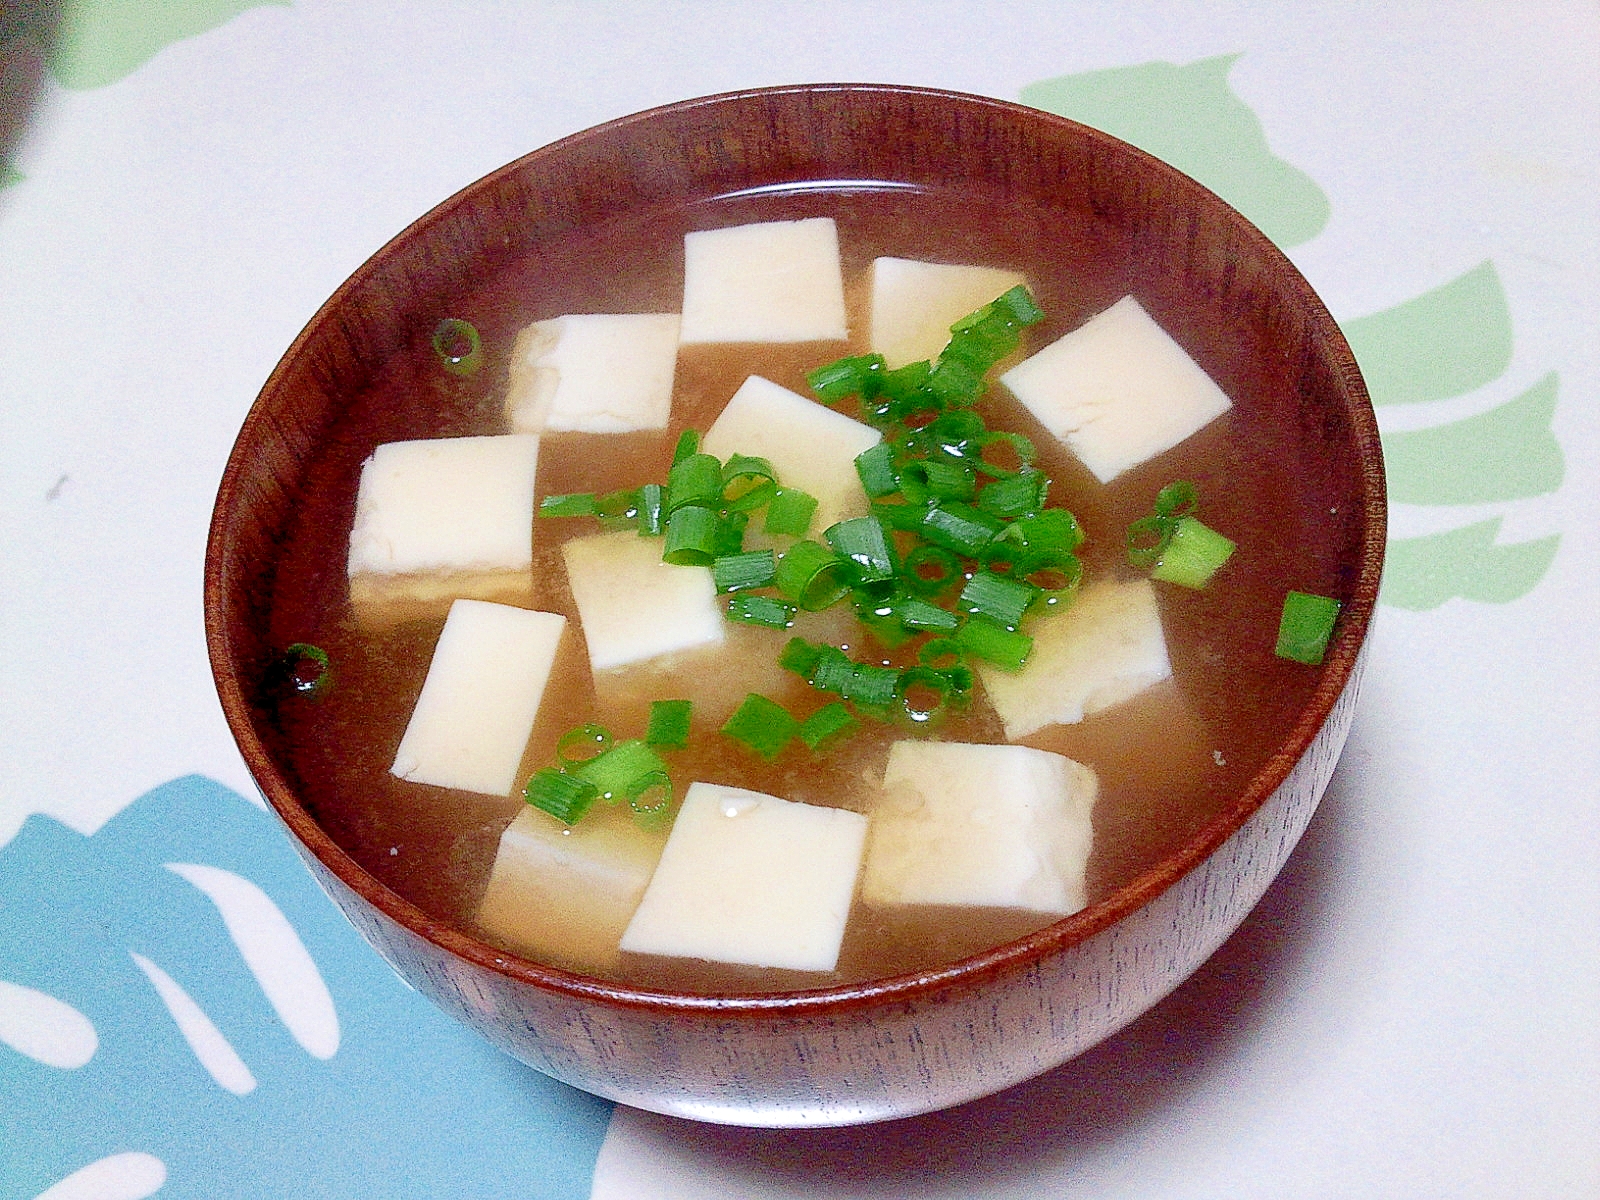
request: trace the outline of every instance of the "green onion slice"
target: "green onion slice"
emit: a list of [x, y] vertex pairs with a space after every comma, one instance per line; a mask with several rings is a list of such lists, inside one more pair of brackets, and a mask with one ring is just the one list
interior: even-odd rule
[[764, 458], [734, 454], [723, 469], [721, 494], [724, 505], [734, 511], [750, 511], [768, 503], [777, 491], [776, 473], [770, 461]]
[[466, 320], [455, 318], [445, 318], [436, 325], [431, 338], [433, 351], [446, 371], [459, 376], [468, 376], [476, 373], [481, 364], [481, 338], [475, 326]]
[[770, 549], [719, 556], [712, 561], [711, 568], [714, 581], [718, 592], [731, 592], [754, 588], [765, 587], [773, 583], [776, 573], [776, 560], [774, 552]]
[[642, 817], [661, 817], [670, 809], [674, 793], [670, 777], [664, 772], [649, 772], [629, 784], [624, 793], [633, 812]]
[[1322, 662], [1341, 607], [1340, 602], [1333, 598], [1290, 590], [1286, 595], [1282, 609], [1275, 653], [1279, 657], [1316, 666]]
[[775, 758], [798, 732], [799, 724], [785, 708], [768, 698], [751, 692], [720, 730], [722, 734], [744, 745], [769, 761]]
[[719, 529], [721, 518], [716, 510], [698, 505], [686, 505], [671, 512], [667, 520], [663, 557], [664, 561], [676, 565], [709, 566], [717, 556], [719, 548]]
[[557, 743], [556, 755], [563, 768], [577, 767], [589, 762], [612, 747], [612, 735], [602, 726], [593, 723], [583, 725], [564, 734]]
[[800, 489], [779, 486], [768, 503], [765, 519], [765, 529], [768, 534], [802, 537], [808, 532], [818, 504], [817, 499]]
[[1179, 517], [1191, 515], [1197, 506], [1198, 495], [1196, 486], [1190, 481], [1176, 481], [1162, 488], [1157, 497], [1154, 505], [1156, 514], [1165, 517]]
[[639, 516], [639, 492], [633, 489], [621, 489], [598, 497], [595, 503], [595, 514], [605, 528], [636, 528]]
[[684, 749], [687, 745], [691, 728], [693, 701], [685, 700], [660, 700], [652, 702], [645, 737], [646, 744], [652, 747], [658, 746], [670, 749]]
[[671, 465], [676, 466], [685, 459], [698, 453], [699, 449], [700, 435], [695, 429], [685, 429], [680, 435], [675, 447]]
[[1022, 580], [1008, 578], [985, 571], [976, 571], [960, 593], [959, 606], [962, 611], [985, 617], [1010, 630], [1016, 630], [1028, 610], [1039, 597], [1040, 589]]
[[604, 800], [629, 795], [629, 789], [645, 776], [655, 773], [666, 774], [666, 766], [643, 739], [633, 739], [618, 743], [568, 772], [595, 785]]
[[892, 580], [896, 574], [894, 558], [884, 526], [871, 515], [843, 520], [824, 530], [824, 536], [839, 557], [853, 564], [856, 579], [863, 583]]
[[858, 476], [869, 499], [876, 499], [892, 494], [901, 488], [896, 472], [894, 447], [887, 442], [880, 442], [855, 457], [854, 463]]
[[727, 614], [730, 619], [743, 623], [783, 630], [792, 626], [797, 610], [796, 606], [768, 596], [745, 593], [730, 596], [727, 607]]
[[1033, 641], [1031, 637], [1008, 629], [982, 616], [973, 616], [964, 623], [952, 639], [964, 653], [983, 659], [1004, 670], [1014, 672], [1020, 670], [1031, 653]]
[[809, 611], [817, 611], [826, 608], [849, 593], [848, 565], [820, 544], [809, 540], [801, 540], [794, 543], [778, 560], [775, 581], [776, 587], [783, 596]]
[[909, 590], [924, 596], [938, 595], [956, 581], [962, 574], [959, 560], [949, 551], [939, 546], [923, 545], [914, 549], [905, 556], [901, 581]]
[[715, 456], [695, 452], [674, 463], [669, 471], [666, 495], [666, 507], [669, 513], [688, 505], [715, 508], [721, 508], [723, 483], [723, 465]]
[[641, 486], [638, 491], [637, 509], [638, 531], [641, 536], [660, 536], [664, 531], [664, 486], [656, 483], [648, 483]]
[[903, 713], [912, 721], [920, 724], [929, 722], [947, 707], [952, 693], [951, 681], [943, 672], [924, 666], [913, 666], [905, 669], [898, 674], [896, 692]]
[[823, 745], [841, 736], [859, 723], [846, 705], [839, 701], [831, 701], [801, 723], [797, 732], [802, 741], [813, 751], [820, 749]]
[[984, 547], [1006, 527], [1004, 522], [971, 506], [954, 501], [929, 507], [922, 522], [922, 535], [929, 541], [955, 553], [969, 557], [977, 557]]
[[1176, 519], [1159, 560], [1150, 573], [1153, 579], [1195, 589], [1203, 588], [1219, 568], [1227, 562], [1234, 552], [1235, 543], [1191, 516], [1184, 516]]
[[301, 695], [316, 695], [325, 689], [331, 679], [330, 658], [324, 650], [310, 643], [296, 642], [287, 647], [283, 656], [283, 669], [290, 688]]
[[600, 796], [599, 788], [592, 782], [553, 768], [545, 768], [532, 775], [525, 784], [523, 794], [526, 802], [569, 825], [576, 823], [592, 806]]
[[594, 493], [575, 493], [545, 496], [539, 504], [539, 516], [544, 517], [561, 517], [594, 516], [597, 511], [597, 499]]

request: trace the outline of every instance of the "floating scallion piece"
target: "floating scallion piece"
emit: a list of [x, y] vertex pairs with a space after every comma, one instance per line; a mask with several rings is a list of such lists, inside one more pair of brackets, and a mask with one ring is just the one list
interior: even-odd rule
[[709, 566], [718, 555], [720, 514], [714, 509], [698, 505], [686, 505], [672, 511], [666, 522], [663, 560], [674, 565], [697, 566]]
[[894, 556], [883, 526], [873, 517], [867, 516], [848, 519], [835, 524], [824, 531], [824, 536], [838, 557], [852, 564], [856, 581], [861, 584], [892, 580], [896, 572]]
[[818, 504], [817, 499], [800, 489], [779, 486], [767, 505], [764, 527], [767, 534], [802, 537], [808, 532]]
[[459, 376], [473, 375], [481, 366], [481, 338], [474, 324], [459, 318], [445, 318], [436, 325], [431, 338], [433, 351], [446, 371]]
[[869, 499], [877, 499], [894, 493], [901, 488], [896, 474], [894, 449], [888, 442], [880, 442], [855, 457], [855, 469]]
[[738, 622], [776, 629], [786, 629], [793, 625], [798, 607], [772, 597], [745, 593], [739, 593], [729, 597], [726, 611], [729, 618]]
[[714, 582], [718, 592], [732, 592], [768, 586], [773, 583], [776, 573], [776, 561], [774, 552], [770, 549], [719, 556], [712, 561], [711, 568]]
[[582, 818], [600, 797], [600, 790], [593, 782], [554, 768], [545, 768], [533, 774], [524, 785], [524, 798], [527, 803], [570, 825]]
[[923, 537], [935, 544], [965, 557], [977, 557], [988, 543], [1005, 528], [1005, 522], [964, 503], [952, 501], [931, 506], [924, 515], [922, 526]]
[[973, 573], [960, 594], [959, 605], [962, 611], [985, 617], [1010, 630], [1015, 630], [1030, 607], [1039, 597], [1039, 589], [1024, 581], [1005, 577], [986, 571], [978, 571]]
[[1281, 613], [1275, 653], [1279, 657], [1316, 666], [1322, 662], [1341, 607], [1340, 602], [1334, 598], [1291, 590], [1286, 594]]
[[595, 503], [595, 515], [605, 529], [637, 528], [639, 516], [639, 492], [635, 489], [620, 489], [598, 497]]
[[778, 561], [775, 580], [778, 592], [808, 611], [817, 611], [828, 607], [849, 593], [849, 582], [846, 564], [827, 548], [813, 541], [803, 540], [794, 543]]
[[557, 741], [556, 756], [563, 769], [581, 766], [609, 749], [613, 743], [611, 734], [606, 728], [597, 724], [587, 723], [567, 732]]
[[283, 658], [283, 671], [289, 687], [297, 693], [304, 695], [316, 695], [326, 689], [331, 679], [330, 658], [326, 651], [310, 643], [296, 642], [286, 648]]
[[720, 730], [723, 735], [739, 742], [769, 761], [775, 758], [798, 732], [800, 723], [782, 706], [766, 697], [751, 692]]
[[595, 516], [597, 511], [597, 496], [593, 493], [573, 493], [546, 496], [541, 501], [538, 509], [540, 517], [564, 517]]
[[722, 499], [725, 506], [734, 511], [749, 511], [767, 504], [777, 491], [776, 473], [770, 461], [764, 458], [734, 454], [723, 468]]
[[723, 481], [723, 465], [715, 456], [699, 453], [693, 453], [673, 463], [668, 474], [665, 504], [669, 514], [685, 506], [708, 507], [714, 509], [721, 508]]
[[637, 517], [638, 531], [641, 536], [658, 536], [664, 532], [664, 486], [656, 483], [646, 483], [638, 489]]
[[664, 817], [670, 810], [674, 794], [671, 778], [664, 772], [649, 772], [631, 783], [625, 793], [630, 809], [640, 818], [642, 824], [655, 825], [655, 819]]
[[944, 591], [962, 576], [959, 561], [953, 553], [939, 546], [921, 545], [909, 552], [905, 557], [901, 580], [908, 589], [922, 596], [932, 596]]
[[644, 741], [650, 746], [671, 749], [683, 749], [688, 743], [692, 719], [692, 701], [686, 699], [674, 700], [660, 700], [652, 702]]
[[944, 672], [925, 666], [915, 666], [899, 671], [896, 692], [903, 714], [916, 724], [926, 724], [941, 713], [948, 705], [953, 691], [951, 681]]
[[842, 358], [808, 373], [806, 382], [824, 403], [835, 403], [853, 396], [859, 396], [868, 401], [877, 395], [879, 383], [886, 370], [886, 362], [881, 354], [871, 354]]
[[1177, 518], [1158, 560], [1150, 572], [1151, 578], [1195, 589], [1204, 588], [1215, 572], [1229, 560], [1235, 549], [1235, 543], [1190, 515]]
[[965, 653], [989, 662], [1005, 670], [1014, 672], [1021, 669], [1032, 651], [1033, 639], [1025, 634], [1010, 630], [984, 617], [974, 616], [968, 619], [952, 637], [952, 641]]
[[693, 429], [685, 429], [680, 435], [676, 443], [671, 466], [676, 466], [685, 459], [699, 452], [700, 433]]
[[843, 735], [859, 723], [845, 704], [839, 701], [830, 701], [800, 724], [797, 733], [801, 740], [813, 751], [817, 751], [825, 744]]
[[569, 774], [594, 784], [603, 800], [628, 795], [630, 788], [647, 775], [666, 772], [666, 766], [642, 738], [617, 743], [593, 758], [569, 770]]

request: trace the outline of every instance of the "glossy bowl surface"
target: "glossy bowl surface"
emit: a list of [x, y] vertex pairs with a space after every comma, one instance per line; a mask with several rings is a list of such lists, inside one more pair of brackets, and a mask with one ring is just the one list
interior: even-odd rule
[[[1377, 429], [1361, 376], [1334, 321], [1292, 264], [1238, 214], [1195, 182], [1109, 135], [1013, 103], [920, 88], [805, 84], [690, 100], [603, 125], [531, 153], [446, 200], [379, 251], [316, 314], [269, 379], [243, 427], [221, 484], [208, 545], [204, 603], [211, 662], [223, 707], [248, 766], [322, 886], [402, 976], [432, 1000], [523, 1061], [571, 1084], [635, 1106], [709, 1121], [772, 1126], [865, 1123], [944, 1107], [1007, 1087], [1073, 1057], [1139, 1015], [1190, 974], [1241, 921], [1287, 858], [1328, 782], [1347, 733], [1381, 569], [1385, 530], [1384, 483]], [[306, 811], [263, 688], [277, 654], [267, 630], [274, 567], [319, 445], [340, 412], [439, 311], [444, 299], [578, 231], [645, 211], [702, 212], [709, 205], [761, 206], [763, 196], [840, 195], [876, 190], [971, 191], [1082, 223], [1122, 286], [1178, 329], [1201, 364], [1221, 364], [1234, 398], [1280, 435], [1305, 492], [1309, 551], [1332, 561], [1344, 611], [1315, 688], [1286, 739], [1234, 801], [1154, 868], [1079, 913], [1028, 937], [938, 970], [820, 991], [704, 997], [625, 987], [523, 961], [432, 918], [365, 871]]]

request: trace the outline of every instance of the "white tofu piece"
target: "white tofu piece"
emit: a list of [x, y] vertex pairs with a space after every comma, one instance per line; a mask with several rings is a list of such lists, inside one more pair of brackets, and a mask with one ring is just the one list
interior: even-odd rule
[[1085, 872], [1093, 836], [1091, 817], [1099, 782], [1094, 770], [1060, 754], [1019, 746], [903, 741], [891, 745], [881, 794], [870, 813], [871, 829], [863, 876], [862, 899], [867, 904], [1005, 907], [1065, 916], [1086, 904]]
[[688, 233], [685, 238], [685, 280], [681, 333], [682, 343], [751, 342], [785, 343], [845, 339], [848, 334], [838, 237], [834, 219], [825, 217], [760, 223]]
[[868, 501], [853, 462], [857, 456], [881, 440], [880, 432], [760, 376], [752, 375], [740, 386], [702, 439], [701, 449], [726, 461], [733, 453], [764, 457], [772, 463], [781, 484], [805, 490], [819, 501], [810, 532], [814, 537], [839, 520], [868, 513]]
[[520, 433], [538, 433], [544, 430], [607, 433], [666, 429], [670, 414], [679, 332], [678, 314], [590, 314], [563, 316], [533, 323], [519, 333], [513, 348], [505, 408], [511, 430]]
[[598, 672], [628, 665], [686, 649], [722, 642], [726, 622], [718, 605], [715, 585], [709, 567], [671, 565], [662, 561], [663, 540], [622, 529], [572, 540], [562, 546], [569, 581], [584, 633], [592, 670]]
[[869, 340], [869, 349], [883, 355], [890, 370], [916, 361], [936, 359], [950, 339], [952, 324], [1027, 280], [1021, 273], [994, 267], [944, 264], [881, 256], [872, 264]]
[[490, 937], [525, 956], [580, 970], [602, 970], [617, 963], [620, 938], [635, 910], [661, 854], [666, 833], [645, 831], [626, 809], [594, 809], [572, 827], [539, 810], [525, 806], [502, 833], [487, 889], [477, 913], [478, 924]]
[[535, 482], [539, 439], [526, 434], [393, 442], [378, 446], [362, 467], [349, 546], [348, 573], [352, 603], [358, 608], [398, 601], [436, 602], [462, 597], [490, 599], [531, 595]]
[[391, 767], [391, 773], [409, 781], [494, 795], [511, 794], [566, 622], [562, 615], [461, 598], [452, 605], [435, 649], [425, 681]]
[[1032, 654], [1023, 669], [1013, 674], [980, 662], [976, 668], [987, 695], [1002, 720], [1008, 740], [1017, 740], [1052, 724], [1072, 724], [1135, 695], [1172, 675], [1153, 584], [1144, 578], [1127, 581], [1105, 581], [1087, 586], [1068, 608], [1038, 617], [1024, 630], [1034, 638]]
[[1066, 443], [1102, 484], [1179, 443], [1231, 408], [1228, 397], [1177, 343], [1147, 313], [1134, 297], [1128, 296], [1003, 374], [1000, 379], [1050, 432]]
[[656, 871], [622, 939], [622, 950], [764, 967], [826, 972], [835, 968], [861, 864], [868, 822], [860, 813], [793, 802], [739, 788], [696, 782], [689, 788]]

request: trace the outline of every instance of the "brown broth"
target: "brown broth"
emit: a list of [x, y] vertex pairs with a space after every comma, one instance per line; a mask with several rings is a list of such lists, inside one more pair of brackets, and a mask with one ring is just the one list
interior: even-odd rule
[[[430, 915], [469, 930], [501, 832], [521, 802], [398, 781], [387, 770], [426, 671], [445, 613], [380, 629], [359, 628], [347, 604], [345, 560], [360, 464], [376, 445], [393, 440], [506, 432], [500, 410], [511, 340], [527, 322], [566, 313], [676, 311], [681, 300], [683, 232], [750, 221], [830, 214], [838, 223], [855, 337], [849, 345], [686, 347], [679, 356], [672, 423], [665, 435], [545, 435], [540, 448], [538, 494], [606, 490], [663, 480], [680, 430], [707, 427], [747, 374], [758, 373], [805, 395], [804, 372], [843, 353], [864, 352], [866, 266], [880, 254], [1023, 269], [1047, 317], [1023, 342], [1030, 353], [1132, 290], [1180, 343], [1188, 326], [1208, 318], [1201, 298], [1169, 296], [1134, 263], [1108, 261], [1093, 228], [955, 188], [935, 192], [884, 187], [777, 192], [639, 214], [546, 245], [440, 310], [478, 325], [487, 359], [477, 375], [461, 380], [438, 369], [423, 328], [368, 392], [354, 397], [315, 462], [275, 578], [270, 631], [275, 644], [315, 641], [333, 656], [336, 685], [315, 701], [291, 698], [276, 713], [308, 810], [363, 868]], [[1297, 562], [1300, 531], [1320, 517], [1300, 511], [1291, 479], [1237, 383], [1254, 351], [1246, 330], [1205, 366], [1237, 407], [1180, 446], [1102, 487], [997, 384], [980, 409], [991, 426], [1027, 433], [1054, 481], [1049, 501], [1074, 511], [1090, 536], [1084, 551], [1087, 578], [1128, 574], [1121, 550], [1125, 524], [1148, 511], [1158, 488], [1180, 477], [1198, 483], [1203, 519], [1238, 542], [1236, 557], [1207, 590], [1158, 589], [1175, 680], [1076, 726], [1056, 726], [1024, 741], [1093, 765], [1102, 780], [1089, 873], [1090, 902], [1104, 897], [1179, 847], [1219, 813], [1281, 741], [1315, 681], [1315, 674], [1272, 657], [1283, 579], [1332, 587], [1334, 564]], [[628, 956], [614, 975], [624, 982], [708, 992], [820, 986], [939, 966], [1048, 923], [1036, 914], [975, 910], [866, 911], [858, 904], [832, 977]], [[714, 734], [669, 759], [679, 796], [695, 778], [860, 809], [900, 727], [864, 726], [863, 731], [825, 755], [795, 743], [771, 765]], [[620, 737], [641, 735], [647, 690], [627, 701], [595, 696], [578, 632], [566, 636], [523, 765], [525, 774], [552, 761], [555, 739], [575, 725], [598, 717]], [[560, 541], [595, 532], [592, 520], [536, 520], [534, 606], [576, 618], [560, 561]], [[828, 699], [774, 667], [748, 681], [727, 680], [733, 702], [752, 689], [774, 697], [802, 717]], [[936, 734], [948, 740], [1000, 742], [1000, 726], [979, 695], [968, 712], [943, 722]], [[730, 626], [731, 639], [776, 655], [789, 633]], [[823, 613], [790, 632], [820, 637], [838, 615]], [[697, 708], [696, 730], [714, 730], [710, 715]], [[669, 679], [657, 696], [685, 694]]]

